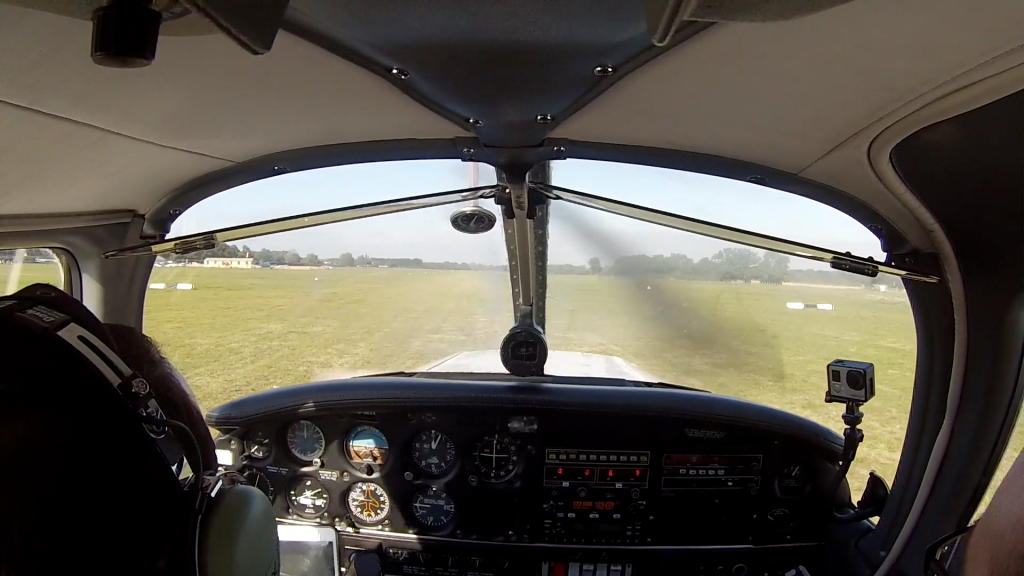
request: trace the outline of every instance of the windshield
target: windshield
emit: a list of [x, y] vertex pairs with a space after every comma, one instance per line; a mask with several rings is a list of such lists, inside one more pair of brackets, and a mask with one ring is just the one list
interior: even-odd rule
[[[899, 457], [911, 398], [916, 351], [913, 318], [900, 280], [883, 275], [873, 278], [831, 270], [826, 265], [667, 228], [561, 202], [551, 202], [546, 295], [540, 296], [550, 354], [545, 373], [557, 375], [600, 376], [683, 385], [780, 407], [841, 431], [841, 406], [824, 404], [826, 364], [838, 358], [876, 363], [877, 395], [869, 407], [872, 442], [865, 443], [850, 475], [856, 493], [871, 468], [892, 480]], [[513, 324], [513, 292], [501, 212], [490, 198], [475, 203], [499, 215], [497, 226], [485, 233], [467, 234], [453, 229], [452, 213], [472, 203], [461, 203], [251, 238], [184, 255], [163, 255], [157, 259], [146, 300], [145, 327], [187, 377], [204, 409], [254, 392], [317, 380], [396, 371], [485, 372], [506, 374], [497, 349]], [[553, 166], [552, 184], [622, 201], [882, 260], [877, 238], [850, 217], [817, 202], [753, 184], [676, 171], [600, 162], [564, 161]], [[177, 220], [170, 236], [179, 236], [271, 218], [495, 183], [494, 169], [456, 161], [430, 160], [356, 165], [284, 175], [234, 188], [197, 204]]]

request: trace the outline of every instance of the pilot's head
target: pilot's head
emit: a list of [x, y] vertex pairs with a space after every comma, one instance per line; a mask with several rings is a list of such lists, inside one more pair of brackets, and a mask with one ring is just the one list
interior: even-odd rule
[[[162, 365], [158, 351], [147, 340], [116, 327], [117, 338], [76, 300], [49, 285], [34, 285], [10, 297], [0, 298], [0, 351], [3, 355], [0, 388], [0, 575], [93, 572], [107, 574], [194, 574], [199, 564], [201, 573], [276, 574], [276, 535], [272, 508], [263, 495], [249, 486], [235, 486], [212, 497], [198, 486], [216, 484], [216, 476], [208, 482], [182, 482], [179, 478], [184, 456], [193, 471], [210, 471], [215, 465], [210, 435], [191, 396], [172, 367]], [[275, 553], [261, 558], [258, 571], [239, 564], [241, 541]], [[219, 546], [203, 546], [215, 531]], [[212, 562], [231, 569], [208, 569]], [[220, 528], [208, 529], [212, 521]]]

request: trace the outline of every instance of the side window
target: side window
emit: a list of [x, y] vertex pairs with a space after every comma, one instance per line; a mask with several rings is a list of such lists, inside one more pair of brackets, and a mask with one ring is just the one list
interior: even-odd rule
[[995, 492], [1017, 458], [1024, 450], [1024, 414], [1019, 414], [1015, 426], [1000, 462], [992, 478], [984, 496], [975, 513], [974, 520], [978, 519], [987, 508]]
[[12, 249], [0, 250], [0, 289], [3, 295], [9, 295], [27, 286], [37, 283], [47, 283], [64, 290], [68, 289], [65, 276], [64, 254], [47, 248], [29, 248], [25, 249]]

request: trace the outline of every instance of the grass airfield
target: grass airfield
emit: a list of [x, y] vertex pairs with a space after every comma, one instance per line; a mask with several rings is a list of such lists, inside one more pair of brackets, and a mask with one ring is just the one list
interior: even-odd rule
[[[865, 438], [850, 473], [851, 488], [859, 495], [869, 470], [876, 470], [892, 484], [903, 442], [912, 393], [916, 349], [913, 319], [905, 294], [836, 287], [744, 284], [553, 275], [549, 279], [547, 334], [550, 349], [618, 355], [667, 382], [692, 386], [773, 406], [799, 414], [841, 432], [841, 405], [823, 403], [826, 364], [839, 357], [875, 363], [877, 395], [863, 410]], [[195, 284], [195, 291], [149, 290], [146, 301], [145, 328], [187, 378], [204, 410], [246, 394], [326, 377], [413, 369], [461, 351], [495, 349], [511, 325], [511, 300], [507, 273], [493, 272], [357, 268], [309, 270], [228, 270], [187, 267], [154, 269], [151, 282]], [[35, 282], [60, 282], [56, 265], [25, 264], [15, 282], [8, 282], [13, 265], [0, 265], [0, 286], [17, 288]], [[1024, 446], [1024, 426], [1018, 425], [995, 478], [1001, 479]], [[833, 303], [834, 311], [787, 310], [786, 302]]]

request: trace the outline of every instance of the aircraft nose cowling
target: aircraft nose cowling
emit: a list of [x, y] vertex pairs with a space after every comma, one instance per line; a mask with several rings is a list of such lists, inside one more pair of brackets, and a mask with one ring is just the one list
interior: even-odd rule
[[[579, 352], [559, 351], [550, 351], [545, 366], [545, 373], [549, 375], [624, 379], [637, 381], [658, 382], [658, 378], [623, 359], [614, 356]], [[437, 362], [422, 367], [416, 372], [489, 373], [506, 373], [497, 350], [460, 352]]]

